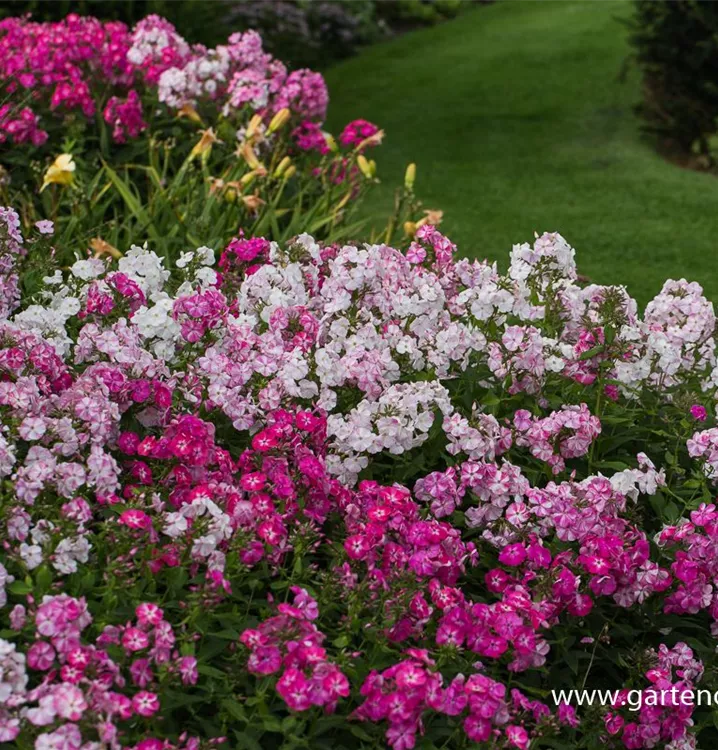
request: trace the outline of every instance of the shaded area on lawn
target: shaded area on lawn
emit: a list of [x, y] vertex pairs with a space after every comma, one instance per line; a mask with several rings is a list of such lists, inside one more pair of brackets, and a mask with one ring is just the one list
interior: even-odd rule
[[580, 272], [599, 283], [625, 283], [641, 303], [659, 291], [666, 277], [700, 280], [709, 296], [718, 299], [718, 276], [713, 269], [718, 241], [718, 178], [686, 170], [664, 161], [640, 135], [639, 124], [632, 110], [640, 95], [637, 71], [631, 71], [625, 83], [618, 80], [629, 50], [622, 20], [630, 17], [631, 7], [627, 2], [502, 2], [467, 12], [455, 20], [374, 47], [326, 72], [331, 98], [328, 127], [335, 129], [356, 116], [372, 119], [388, 131], [386, 141], [376, 154], [382, 186], [367, 205], [367, 215], [383, 210], [410, 160], [418, 164], [417, 191], [427, 207], [445, 210], [443, 229], [466, 255], [503, 260], [513, 243], [531, 241], [534, 231], [560, 231], [576, 249]]

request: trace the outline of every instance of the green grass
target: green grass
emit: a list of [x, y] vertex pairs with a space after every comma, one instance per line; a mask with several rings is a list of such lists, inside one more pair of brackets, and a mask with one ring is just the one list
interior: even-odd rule
[[643, 303], [657, 293], [666, 277], [685, 277], [702, 282], [710, 296], [718, 301], [718, 274], [715, 270], [718, 241], [718, 178], [679, 168], [663, 160], [642, 137], [632, 107], [640, 99], [637, 70], [623, 83], [618, 77], [629, 50], [622, 20], [630, 16], [630, 5], [623, 2], [501, 1], [465, 12], [458, 19], [369, 48], [361, 55], [327, 71], [331, 101], [328, 122], [334, 132], [356, 116], [372, 120], [387, 130], [385, 142], [375, 153], [382, 185], [368, 207], [371, 216], [385, 211], [395, 186], [401, 183], [407, 162], [418, 162], [417, 190], [427, 208], [441, 208], [445, 211], [444, 231], [458, 244], [460, 252], [471, 257], [487, 257], [505, 263], [512, 243], [531, 241], [534, 231], [560, 231], [576, 249], [580, 272], [599, 283], [623, 283]]

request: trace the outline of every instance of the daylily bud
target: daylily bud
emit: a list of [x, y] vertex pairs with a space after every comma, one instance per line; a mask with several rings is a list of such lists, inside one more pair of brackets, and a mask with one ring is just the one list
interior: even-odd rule
[[282, 175], [287, 169], [291, 163], [291, 157], [285, 156], [280, 162], [276, 168], [273, 177], [278, 178], [282, 176]]
[[366, 179], [371, 179], [375, 176], [376, 166], [374, 162], [367, 160], [364, 156], [360, 154], [357, 158], [357, 165]]
[[240, 182], [236, 181], [225, 182], [220, 180], [223, 190], [222, 195], [225, 200], [230, 203], [236, 202], [238, 195], [241, 190]]
[[288, 169], [285, 171], [284, 176], [284, 180], [288, 180], [292, 177], [293, 177], [297, 170], [295, 165], [290, 165]]
[[329, 133], [323, 131], [323, 135], [327, 146], [331, 152], [337, 152], [338, 148], [337, 144], [333, 136]]
[[269, 134], [273, 133], [282, 128], [287, 123], [290, 118], [290, 110], [287, 108], [281, 108], [274, 116], [270, 122], [267, 132]]
[[247, 127], [245, 136], [246, 140], [250, 140], [256, 135], [258, 130], [262, 123], [262, 117], [256, 113], [251, 119]]
[[253, 170], [246, 173], [240, 178], [239, 182], [242, 187], [245, 187], [252, 183], [257, 176], [257, 170]]
[[410, 163], [407, 167], [405, 174], [404, 185], [407, 190], [412, 190], [415, 182], [416, 174], [416, 163]]
[[251, 169], [258, 169], [261, 165], [254, 151], [249, 143], [245, 143], [241, 150], [241, 154]]
[[416, 233], [417, 227], [418, 229], [416, 222], [406, 221], [403, 226], [404, 232], [409, 238], [413, 238]]
[[70, 185], [74, 180], [74, 173], [76, 169], [76, 165], [71, 154], [61, 154], [55, 160], [45, 173], [43, 184], [40, 191], [44, 190], [47, 185], [52, 184]]

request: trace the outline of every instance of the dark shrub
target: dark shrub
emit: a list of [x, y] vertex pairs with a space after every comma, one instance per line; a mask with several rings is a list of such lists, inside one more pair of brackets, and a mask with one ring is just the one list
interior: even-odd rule
[[635, 56], [643, 77], [644, 99], [638, 109], [646, 124], [646, 129], [660, 137], [661, 145], [674, 151], [708, 153], [708, 138], [717, 131], [718, 115], [718, 3], [693, 0], [676, 0], [672, 2], [655, 2], [651, 0], [636, 0], [634, 17], [631, 23], [630, 40], [635, 49]]
[[384, 20], [392, 29], [409, 28], [419, 25], [433, 24], [455, 16], [460, 10], [462, 0], [391, 0], [383, 2], [379, 0], [376, 4], [376, 13], [377, 17]]
[[374, 2], [370, 0], [351, 0], [347, 2], [286, 0], [244, 0], [240, 2], [229, 2], [225, 23], [233, 29], [255, 29], [261, 33], [267, 50], [279, 54], [294, 67], [320, 67], [337, 59], [354, 54], [361, 45], [375, 40], [381, 34], [374, 18]]
[[316, 52], [311, 30], [305, 9], [290, 0], [268, 0], [264, 2], [256, 0], [246, 0], [243, 2], [231, 3], [227, 15], [227, 25], [233, 29], [254, 29], [262, 35], [264, 47], [271, 51], [277, 48], [284, 49], [284, 59], [293, 63], [306, 64], [307, 57], [314, 57]]

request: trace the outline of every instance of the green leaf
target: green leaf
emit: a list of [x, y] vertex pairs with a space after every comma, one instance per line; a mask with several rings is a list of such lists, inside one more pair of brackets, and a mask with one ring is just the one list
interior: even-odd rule
[[268, 716], [263, 718], [263, 726], [265, 730], [275, 733], [276, 732], [280, 733], [283, 731], [281, 722], [276, 718], [272, 716]]
[[256, 739], [246, 732], [235, 732], [234, 733], [236, 743], [236, 747], [239, 750], [263, 750], [262, 746]]
[[223, 709], [233, 718], [246, 723], [247, 721], [247, 716], [241, 704], [230, 699], [224, 699], [221, 704]]
[[628, 468], [628, 465], [623, 462], [619, 461], [602, 461], [600, 462], [596, 462], [595, 466], [598, 468], [611, 469], [617, 471], [622, 471]]
[[16, 580], [7, 587], [10, 592], [17, 595], [24, 595], [28, 594], [32, 592], [32, 587], [25, 582], [24, 581]]
[[373, 742], [374, 738], [365, 731], [361, 726], [354, 724], [350, 724], [349, 727], [350, 732], [356, 737], [367, 742]]
[[605, 345], [602, 344], [594, 347], [580, 355], [578, 358], [579, 361], [582, 361], [593, 358], [595, 356], [601, 353], [605, 350]]
[[138, 219], [144, 227], [146, 227], [152, 239], [159, 243], [160, 237], [155, 228], [150, 218], [139, 199], [135, 196], [129, 184], [122, 179], [109, 165], [105, 164], [104, 168], [110, 179], [134, 217]]
[[42, 564], [38, 569], [35, 575], [35, 580], [39, 589], [44, 592], [49, 589], [52, 583], [53, 578], [51, 569], [46, 565]]
[[200, 664], [198, 667], [198, 673], [211, 677], [216, 677], [222, 679], [226, 678], [226, 673], [216, 668], [209, 666], [205, 664]]

